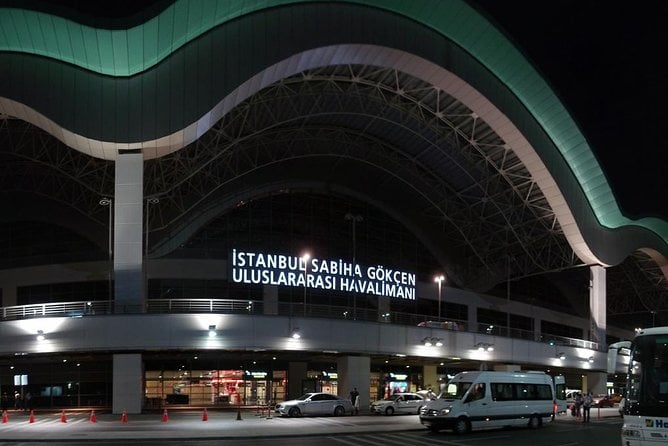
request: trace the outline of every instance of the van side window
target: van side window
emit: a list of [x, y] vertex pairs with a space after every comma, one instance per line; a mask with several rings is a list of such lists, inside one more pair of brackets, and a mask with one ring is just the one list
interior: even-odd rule
[[473, 385], [465, 402], [470, 402], [478, 400], [484, 398], [485, 394], [485, 384], [483, 383], [478, 383]]

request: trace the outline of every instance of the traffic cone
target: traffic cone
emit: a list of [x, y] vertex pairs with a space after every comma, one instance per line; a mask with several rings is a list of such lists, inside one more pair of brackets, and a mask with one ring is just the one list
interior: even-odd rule
[[162, 417], [162, 422], [168, 422], [169, 420], [168, 412], [167, 409], [164, 409]]
[[29, 423], [34, 423], [35, 421], [34, 410], [31, 410], [29, 416]]
[[121, 416], [121, 422], [123, 423], [127, 423], [128, 421], [127, 413], [126, 410], [123, 410]]
[[8, 423], [9, 421], [7, 410], [4, 410], [2, 413], [2, 423]]
[[67, 423], [67, 420], [66, 415], [64, 409], [61, 413], [61, 415], [60, 422], [63, 423]]
[[94, 423], [98, 422], [97, 421], [96, 417], [95, 410], [92, 410], [91, 413], [89, 420], [89, 422]]
[[206, 408], [205, 407], [203, 413], [202, 417], [202, 421], [208, 421], [208, 413]]

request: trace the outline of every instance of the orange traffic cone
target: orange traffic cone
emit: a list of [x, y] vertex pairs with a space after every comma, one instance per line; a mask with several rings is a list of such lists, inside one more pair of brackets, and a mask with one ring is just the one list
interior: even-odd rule
[[61, 423], [67, 423], [67, 420], [66, 415], [64, 409], [61, 413], [61, 417], [60, 419]]
[[94, 423], [98, 422], [97, 421], [95, 413], [95, 410], [92, 410], [91, 413], [89, 420], [89, 422]]
[[168, 422], [169, 420], [168, 412], [167, 409], [164, 409], [162, 417], [162, 422]]
[[4, 410], [2, 413], [2, 423], [8, 423], [9, 420], [7, 410]]
[[123, 410], [121, 416], [121, 422], [123, 423], [127, 423], [128, 421], [127, 413], [126, 410]]
[[208, 421], [208, 413], [206, 408], [204, 408], [202, 419], [202, 421]]
[[34, 410], [31, 410], [29, 416], [29, 423], [34, 423], [35, 421]]

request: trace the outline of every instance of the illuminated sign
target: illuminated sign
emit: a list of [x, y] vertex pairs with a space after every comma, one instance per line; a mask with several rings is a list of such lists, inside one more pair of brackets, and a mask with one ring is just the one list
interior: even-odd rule
[[231, 254], [232, 280], [236, 283], [299, 287], [303, 287], [336, 291], [376, 295], [409, 300], [415, 300], [415, 274], [392, 269], [379, 265], [366, 267], [341, 260], [329, 260], [314, 258], [306, 259], [294, 256], [240, 251], [234, 249]]

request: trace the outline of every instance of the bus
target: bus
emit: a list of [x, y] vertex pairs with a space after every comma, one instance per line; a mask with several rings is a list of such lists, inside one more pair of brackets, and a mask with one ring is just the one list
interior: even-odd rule
[[622, 341], [610, 345], [608, 352], [608, 373], [614, 373], [617, 368], [617, 357], [620, 349], [629, 349], [629, 360], [627, 369], [627, 382], [624, 403], [622, 411], [623, 421], [621, 436], [623, 446], [651, 446], [668, 445], [668, 327], [657, 327], [639, 330], [632, 341]]
[[[556, 412], [565, 410], [565, 384], [562, 376], [556, 377], [555, 381], [548, 375], [543, 372], [524, 371], [510, 372], [488, 371], [473, 371], [457, 373], [437, 398], [428, 402], [421, 408], [419, 418], [422, 425], [434, 432], [443, 429], [452, 429], [455, 433], [462, 434], [474, 429], [496, 428], [510, 426], [525, 426], [537, 428], [552, 420]], [[558, 390], [554, 387], [557, 381]]]

